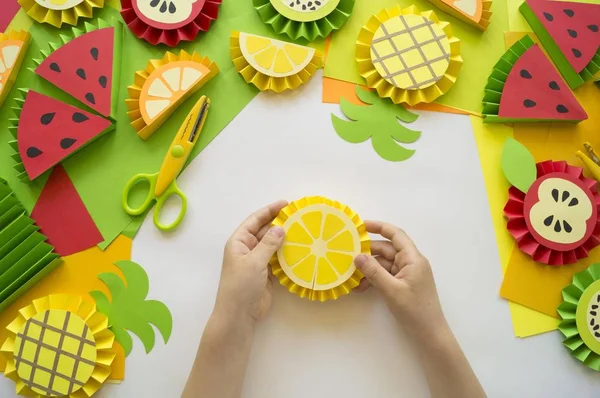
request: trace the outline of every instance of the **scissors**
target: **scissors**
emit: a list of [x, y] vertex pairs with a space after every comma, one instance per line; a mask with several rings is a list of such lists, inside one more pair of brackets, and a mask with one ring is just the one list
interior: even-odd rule
[[582, 151], [577, 151], [576, 155], [586, 166], [590, 172], [596, 180], [600, 181], [600, 159], [589, 142], [584, 143], [584, 147], [587, 153], [587, 157]]
[[[180, 224], [184, 217], [187, 209], [187, 198], [177, 186], [176, 180], [183, 168], [197, 142], [206, 120], [210, 103], [210, 99], [203, 95], [189, 113], [170, 146], [158, 173], [152, 174], [137, 174], [125, 186], [122, 197], [122, 202], [125, 212], [132, 216], [139, 216], [148, 210], [156, 200], [153, 220], [156, 227], [163, 231], [169, 231], [174, 229]], [[170, 196], [177, 196], [181, 199], [182, 205], [179, 215], [171, 224], [165, 225], [160, 222], [159, 215], [166, 201]], [[149, 182], [149, 191], [145, 200], [138, 209], [130, 207], [128, 201], [131, 191], [136, 184], [143, 181]]]

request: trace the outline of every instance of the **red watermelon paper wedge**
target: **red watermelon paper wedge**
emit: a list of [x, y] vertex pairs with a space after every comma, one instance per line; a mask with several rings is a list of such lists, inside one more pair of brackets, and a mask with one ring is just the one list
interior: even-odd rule
[[497, 63], [488, 79], [483, 100], [483, 113], [485, 117], [485, 122], [502, 122], [506, 123], [519, 122], [559, 121], [578, 122], [587, 119], [587, 114], [576, 99], [566, 83], [539, 47], [528, 35], [514, 44], [501, 58]]
[[15, 109], [18, 119], [10, 119], [12, 126], [9, 128], [16, 140], [10, 143], [17, 152], [13, 157], [18, 163], [14, 168], [21, 173], [19, 177], [23, 178], [27, 176], [31, 181], [104, 133], [115, 129], [110, 121], [34, 91], [21, 91], [25, 93], [24, 100], [17, 99], [22, 104], [20, 109]]
[[116, 119], [116, 113], [118, 102], [119, 74], [118, 61], [120, 57], [122, 37], [122, 24], [116, 20], [115, 26], [111, 26], [99, 19], [99, 28], [94, 30], [94, 26], [88, 23], [85, 24], [86, 32], [73, 28], [74, 37], [70, 42], [68, 37], [62, 37], [64, 44], [51, 53], [46, 55], [45, 59], [41, 61], [35, 71], [39, 75], [61, 89], [104, 116]]
[[593, 4], [547, 0], [526, 0], [520, 7], [521, 12], [537, 35], [545, 49], [554, 62], [569, 85], [573, 89], [592, 79], [593, 75], [600, 70], [600, 4]]

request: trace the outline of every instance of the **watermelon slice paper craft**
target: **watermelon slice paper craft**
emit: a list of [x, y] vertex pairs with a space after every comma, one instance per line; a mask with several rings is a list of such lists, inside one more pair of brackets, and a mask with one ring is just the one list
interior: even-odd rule
[[579, 122], [587, 119], [587, 115], [565, 82], [539, 47], [529, 36], [525, 36], [508, 50], [495, 65], [486, 85], [483, 106], [484, 122], [501, 122], [506, 123], [521, 122], [561, 121], [568, 122]]
[[520, 7], [521, 12], [528, 22], [551, 58], [571, 88], [575, 89], [591, 79], [600, 69], [600, 4], [593, 4], [546, 0], [526, 0]]
[[51, 51], [42, 51], [43, 61], [36, 60], [37, 67], [34, 72], [102, 115], [116, 120], [120, 74], [120, 62], [122, 49], [123, 27], [120, 21], [114, 20], [114, 26], [109, 25], [106, 21], [98, 20], [98, 27], [86, 22], [83, 30], [72, 28], [72, 36], [61, 36], [62, 43], [50, 43]]
[[14, 99], [20, 104], [20, 108], [13, 108], [17, 117], [9, 120], [11, 125], [9, 129], [16, 140], [9, 143], [17, 153], [13, 154], [13, 159], [19, 163], [13, 167], [19, 172], [19, 178], [33, 180], [78, 150], [103, 134], [114, 129], [110, 121], [34, 91], [20, 90], [24, 97]]

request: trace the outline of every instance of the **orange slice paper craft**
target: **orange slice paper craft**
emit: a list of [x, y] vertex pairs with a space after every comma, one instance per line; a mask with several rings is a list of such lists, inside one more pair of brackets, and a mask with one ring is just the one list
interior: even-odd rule
[[429, 0], [435, 5], [442, 10], [471, 25], [476, 27], [481, 30], [485, 30], [489, 26], [492, 13], [491, 10], [492, 0]]
[[30, 34], [24, 31], [11, 31], [0, 35], [0, 108], [8, 95], [16, 79], [25, 55], [31, 38]]

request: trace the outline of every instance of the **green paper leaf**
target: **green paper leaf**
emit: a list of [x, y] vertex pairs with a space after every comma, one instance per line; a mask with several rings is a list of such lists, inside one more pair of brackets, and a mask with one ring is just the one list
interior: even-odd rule
[[501, 160], [502, 169], [506, 178], [511, 184], [525, 194], [537, 178], [537, 172], [535, 160], [527, 148], [513, 138], [508, 138], [504, 145]]
[[129, 333], [125, 329], [113, 328], [111, 326], [110, 330], [115, 334], [115, 340], [122, 346], [124, 350], [125, 356], [127, 356], [131, 353], [133, 346], [133, 341]]

